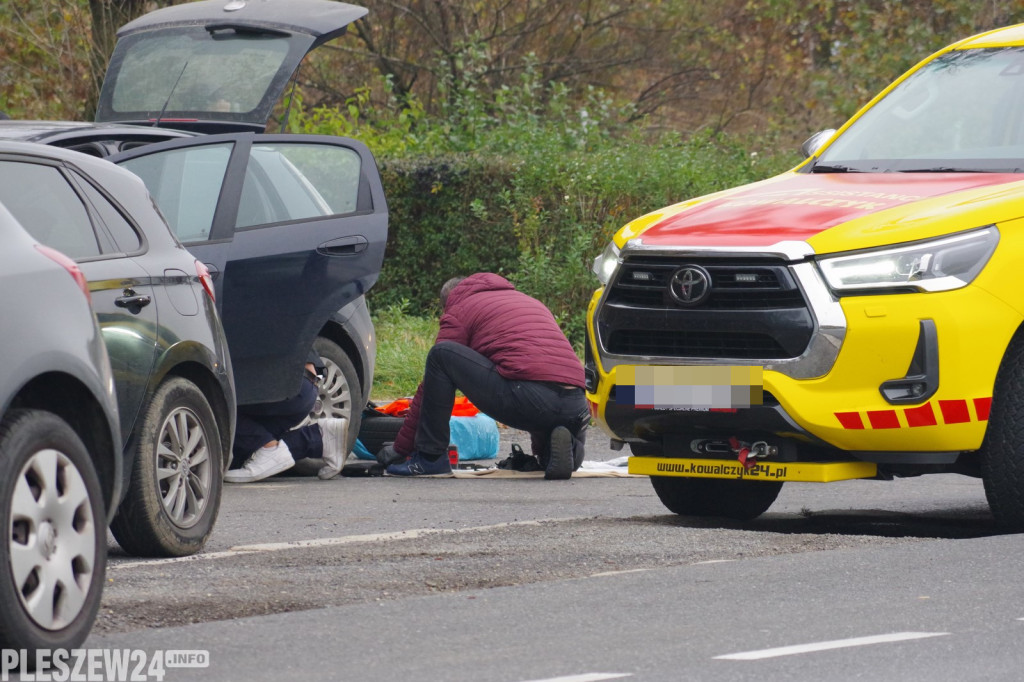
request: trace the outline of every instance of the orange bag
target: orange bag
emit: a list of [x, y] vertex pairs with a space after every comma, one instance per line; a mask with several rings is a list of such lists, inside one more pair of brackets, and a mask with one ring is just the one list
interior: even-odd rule
[[[404, 417], [410, 408], [411, 403], [411, 399], [407, 398], [402, 398], [393, 401], [385, 405], [375, 408], [379, 411], [395, 417]], [[457, 396], [452, 411], [452, 416], [467, 417], [471, 417], [477, 415], [479, 411], [465, 396]]]

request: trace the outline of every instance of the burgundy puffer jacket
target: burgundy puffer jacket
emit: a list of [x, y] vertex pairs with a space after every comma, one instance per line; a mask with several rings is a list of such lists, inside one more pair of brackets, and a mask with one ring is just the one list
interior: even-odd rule
[[[515, 380], [541, 381], [584, 387], [584, 373], [582, 365], [551, 313], [543, 303], [517, 290], [504, 277], [491, 273], [477, 273], [466, 278], [451, 291], [441, 320], [436, 342], [451, 341], [467, 346], [491, 360], [502, 377]], [[412, 452], [422, 396], [422, 386], [417, 391], [394, 445], [396, 452], [407, 455]]]

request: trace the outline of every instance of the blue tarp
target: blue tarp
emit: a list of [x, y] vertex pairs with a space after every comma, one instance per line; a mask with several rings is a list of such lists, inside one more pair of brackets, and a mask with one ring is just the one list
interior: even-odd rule
[[[452, 417], [450, 421], [451, 436], [450, 440], [458, 449], [460, 461], [486, 459], [493, 459], [497, 457], [500, 445], [497, 425], [495, 421], [482, 412], [472, 417]], [[375, 460], [375, 455], [369, 452], [358, 439], [352, 451], [358, 459]]]

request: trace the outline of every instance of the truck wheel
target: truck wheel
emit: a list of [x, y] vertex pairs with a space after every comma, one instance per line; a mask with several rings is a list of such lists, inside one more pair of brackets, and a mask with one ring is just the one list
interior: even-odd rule
[[313, 419], [343, 417], [348, 419], [347, 451], [351, 452], [359, 431], [363, 405], [359, 404], [362, 393], [357, 373], [353, 364], [343, 350], [334, 342], [324, 337], [317, 337], [314, 342], [314, 350], [319, 354], [325, 365], [325, 377], [319, 389], [319, 400], [309, 418]]
[[1017, 531], [1024, 530], [1024, 416], [1024, 339], [1017, 338], [1007, 352], [996, 380], [988, 425], [980, 452], [981, 475], [988, 503], [997, 522], [1002, 526]]
[[651, 476], [651, 482], [662, 503], [673, 513], [686, 516], [718, 516], [741, 520], [753, 519], [766, 511], [775, 500], [782, 486], [781, 482]]
[[39, 410], [12, 410], [0, 426], [0, 522], [3, 528], [0, 556], [4, 575], [0, 577], [0, 646], [6, 650], [67, 649], [78, 647], [88, 635], [100, 604], [106, 563], [106, 517], [98, 478], [86, 447], [68, 424], [54, 414]]
[[141, 423], [133, 470], [127, 492], [111, 525], [112, 534], [125, 551], [136, 556], [172, 557], [191, 555], [202, 549], [213, 530], [220, 504], [223, 484], [222, 449], [215, 416], [204, 395], [196, 385], [182, 377], [172, 377], [157, 389]]

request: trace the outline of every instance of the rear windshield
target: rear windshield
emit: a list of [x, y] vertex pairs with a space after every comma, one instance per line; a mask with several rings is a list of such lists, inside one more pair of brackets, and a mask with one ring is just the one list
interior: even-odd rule
[[288, 37], [278, 35], [239, 33], [232, 30], [213, 34], [170, 31], [160, 35], [148, 34], [145, 40], [132, 41], [124, 53], [110, 103], [115, 112], [187, 112], [250, 113], [258, 107], [288, 56], [290, 46]]

